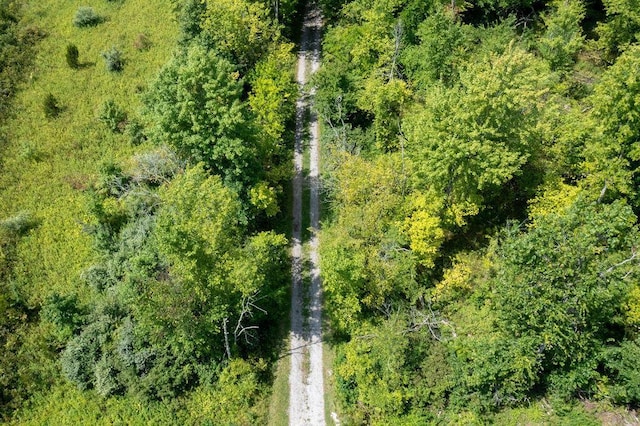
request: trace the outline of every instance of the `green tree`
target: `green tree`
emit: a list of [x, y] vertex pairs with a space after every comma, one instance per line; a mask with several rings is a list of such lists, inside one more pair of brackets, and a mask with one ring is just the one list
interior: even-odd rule
[[251, 69], [269, 51], [269, 47], [280, 39], [278, 28], [272, 22], [268, 9], [259, 2], [252, 2], [244, 0], [221, 0], [213, 2], [207, 2], [203, 20], [201, 37], [207, 45], [221, 56], [237, 66], [244, 73]]
[[69, 67], [75, 69], [79, 67], [78, 57], [79, 59], [79, 52], [77, 46], [71, 43], [67, 45], [66, 50], [66, 61]]
[[580, 24], [585, 16], [585, 8], [583, 4], [580, 0], [572, 1], [557, 1], [552, 4], [552, 10], [543, 17], [546, 26], [546, 30], [539, 42], [539, 48], [542, 55], [550, 64], [552, 69], [556, 70], [570, 67], [575, 61], [577, 54], [584, 45], [585, 40]]
[[611, 196], [618, 193], [634, 196], [636, 192], [636, 177], [640, 162], [640, 133], [639, 129], [640, 117], [640, 82], [637, 71], [640, 60], [640, 47], [634, 46], [625, 51], [605, 73], [590, 98], [593, 108], [590, 115], [591, 133], [585, 148], [585, 161], [582, 169], [587, 175], [586, 185], [598, 190], [605, 187]]
[[460, 76], [460, 84], [451, 90], [436, 85], [425, 100], [424, 107], [404, 120], [403, 129], [408, 138], [407, 149], [410, 157], [416, 165], [416, 177], [418, 184], [433, 188], [444, 197], [449, 219], [459, 224], [464, 222], [464, 216], [473, 215], [482, 207], [486, 196], [520, 173], [536, 150], [539, 140], [536, 127], [543, 96], [545, 67], [531, 55], [517, 48], [511, 47], [504, 55], [491, 55], [480, 62], [469, 65]]
[[198, 44], [193, 44], [182, 54], [176, 55], [162, 70], [159, 76], [152, 86], [146, 99], [147, 111], [154, 124], [151, 130], [151, 136], [159, 143], [165, 143], [174, 147], [180, 154], [194, 162], [203, 161], [214, 174], [220, 174], [226, 183], [238, 187], [244, 182], [250, 182], [257, 173], [255, 162], [256, 150], [245, 105], [241, 102], [242, 82], [231, 64]]
[[403, 180], [396, 172], [401, 169], [400, 157], [382, 158], [372, 162], [354, 156], [347, 157], [337, 172], [337, 181], [335, 197], [336, 220], [323, 231], [321, 250], [324, 289], [327, 297], [328, 314], [332, 318], [335, 329], [341, 332], [351, 333], [358, 323], [367, 319], [380, 310], [390, 312], [407, 301], [415, 299], [420, 291], [415, 282], [416, 260], [407, 248], [408, 242], [402, 231], [403, 225], [404, 201], [402, 196]]
[[[526, 349], [527, 359], [533, 363], [526, 374], [529, 389], [539, 383], [565, 396], [570, 396], [579, 391], [588, 393], [593, 391], [598, 373], [597, 355], [608, 344], [620, 343], [627, 298], [640, 269], [634, 254], [639, 235], [635, 226], [636, 218], [630, 207], [620, 200], [610, 204], [598, 204], [580, 197], [572, 206], [563, 211], [549, 213], [537, 219], [534, 226], [527, 233], [511, 232], [507, 234], [498, 252], [497, 273], [492, 291], [500, 328], [512, 342], [522, 349]], [[523, 374], [516, 365], [511, 374]]]
[[[283, 43], [269, 53], [262, 61], [257, 64], [250, 77], [252, 89], [248, 101], [256, 131], [258, 157], [260, 161], [266, 182], [252, 191], [264, 193], [261, 189], [270, 186], [277, 192], [281, 190], [280, 185], [289, 179], [291, 172], [289, 156], [293, 135], [291, 131], [295, 117], [295, 104], [298, 94], [298, 88], [294, 81], [293, 72], [295, 65], [295, 57], [291, 54], [292, 45]], [[276, 206], [271, 206], [272, 213]]]

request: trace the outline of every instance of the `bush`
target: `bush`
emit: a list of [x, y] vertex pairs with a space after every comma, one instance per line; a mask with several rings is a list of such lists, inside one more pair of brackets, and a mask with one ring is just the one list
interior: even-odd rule
[[79, 66], [78, 57], [79, 59], [79, 52], [77, 46], [74, 44], [68, 44], [66, 50], [66, 59], [68, 66], [76, 70]]
[[122, 133], [126, 126], [127, 122], [127, 114], [123, 109], [112, 100], [107, 100], [102, 106], [99, 116], [99, 120], [105, 124], [113, 133]]
[[134, 48], [139, 51], [144, 51], [148, 50], [152, 47], [152, 43], [150, 39], [148, 38], [146, 34], [142, 33], [140, 33], [136, 38], [133, 44]]
[[124, 61], [122, 56], [122, 52], [115, 47], [112, 47], [109, 51], [102, 52], [102, 56], [105, 60], [106, 69], [111, 72], [117, 72], [122, 71], [124, 65]]
[[127, 134], [130, 138], [131, 144], [136, 146], [139, 145], [146, 140], [146, 136], [144, 132], [144, 126], [138, 121], [134, 119], [129, 122], [127, 128]]
[[50, 118], [54, 118], [58, 116], [61, 111], [61, 107], [58, 104], [57, 99], [50, 93], [45, 96], [43, 103], [43, 108], [45, 117]]
[[22, 212], [17, 215], [0, 221], [0, 235], [5, 234], [12, 237], [18, 237], [26, 235], [27, 233], [38, 225], [38, 221], [28, 212]]
[[85, 6], [78, 8], [76, 12], [75, 16], [73, 20], [73, 25], [80, 28], [87, 27], [95, 26], [102, 22], [103, 18], [95, 12], [93, 8]]

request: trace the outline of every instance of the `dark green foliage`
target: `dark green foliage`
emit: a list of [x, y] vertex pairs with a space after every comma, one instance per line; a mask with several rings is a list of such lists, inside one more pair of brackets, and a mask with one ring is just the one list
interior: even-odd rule
[[202, 30], [201, 25], [204, 18], [204, 14], [206, 10], [206, 3], [198, 0], [185, 0], [181, 5], [178, 19], [180, 24], [181, 35], [184, 42], [188, 42], [198, 36]]
[[1, 0], [0, 5], [0, 120], [4, 120], [10, 106], [12, 97], [14, 96], [19, 83], [27, 76], [33, 57], [33, 47], [39, 39], [43, 38], [45, 33], [37, 27], [32, 27], [27, 31], [20, 26], [20, 3], [7, 0]]
[[621, 342], [626, 299], [637, 271], [637, 265], [629, 261], [638, 239], [634, 213], [624, 203], [600, 204], [580, 199], [566, 210], [548, 214], [537, 220], [528, 232], [521, 233], [516, 229], [508, 229], [497, 253], [495, 278], [490, 289], [491, 306], [496, 315], [495, 332], [461, 340], [457, 344], [458, 358], [456, 362], [468, 365], [462, 381], [471, 384], [469, 388], [458, 389], [461, 396], [479, 391], [481, 407], [500, 406], [524, 400], [535, 391], [546, 391], [567, 399], [580, 395], [594, 395], [598, 381], [602, 380], [600, 359], [605, 343]]
[[42, 319], [51, 323], [56, 326], [56, 330], [59, 337], [60, 341], [65, 342], [83, 325], [85, 313], [79, 305], [79, 301], [76, 295], [63, 296], [56, 293], [50, 296], [44, 303], [40, 312]]
[[126, 127], [126, 132], [130, 139], [131, 144], [135, 145], [139, 145], [147, 139], [144, 127], [138, 120], [134, 119], [129, 121]]
[[122, 133], [127, 125], [127, 112], [110, 99], [105, 102], [101, 107], [99, 114], [99, 120], [105, 124], [113, 133]]
[[88, 268], [82, 273], [81, 277], [85, 282], [89, 286], [98, 291], [102, 291], [106, 288], [111, 287], [115, 282], [113, 278], [110, 274], [109, 269], [103, 265], [97, 264], [98, 265], [93, 265]]
[[101, 54], [105, 61], [105, 66], [108, 72], [119, 72], [123, 70], [124, 66], [124, 60], [122, 51], [113, 46], [109, 50], [105, 51]]
[[43, 101], [43, 109], [45, 117], [51, 119], [57, 117], [60, 113], [62, 109], [56, 97], [52, 93], [48, 93], [45, 97]]
[[607, 375], [613, 379], [613, 383], [609, 390], [610, 395], [616, 403], [637, 406], [640, 402], [640, 372], [638, 368], [640, 364], [640, 346], [637, 341], [632, 341], [626, 340], [619, 346], [610, 347], [605, 350], [605, 364]]
[[257, 168], [255, 145], [245, 104], [241, 101], [242, 83], [232, 64], [198, 45], [193, 45], [182, 55], [176, 57], [165, 66], [151, 88], [146, 99], [147, 108], [150, 118], [156, 123], [151, 133], [156, 142], [170, 145], [184, 157], [196, 162], [201, 161], [205, 163], [212, 173], [221, 175], [226, 183], [238, 189], [253, 181], [259, 172]]
[[73, 25], [80, 28], [86, 27], [90, 27], [95, 26], [103, 22], [104, 18], [97, 14], [92, 7], [84, 6], [78, 8], [74, 17], [73, 21]]
[[256, 351], [265, 336], [271, 335], [269, 330], [281, 317], [288, 268], [284, 237], [271, 233], [262, 233], [249, 237], [244, 236], [243, 227], [246, 220], [238, 196], [222, 184], [219, 177], [208, 175], [200, 165], [183, 173], [183, 162], [166, 147], [134, 157], [132, 170], [125, 173], [118, 165], [106, 164], [93, 191], [91, 212], [94, 216], [94, 233], [104, 261], [87, 269], [82, 275], [83, 280], [98, 292], [84, 327], [68, 344], [62, 356], [63, 371], [68, 379], [82, 389], [94, 389], [99, 395], [106, 396], [125, 393], [151, 399], [173, 398], [201, 383], [209, 383], [216, 375], [218, 365], [228, 356], [244, 351]]
[[416, 35], [420, 42], [415, 46], [410, 47], [403, 53], [403, 62], [412, 81], [416, 82], [420, 88], [424, 88], [438, 80], [448, 85], [457, 80], [457, 68], [463, 61], [466, 52], [469, 48], [470, 34], [469, 27], [465, 26], [458, 22], [458, 18], [449, 11], [439, 11], [432, 14], [419, 25]]
[[79, 52], [77, 46], [74, 44], [68, 44], [66, 48], [66, 56], [65, 54], [67, 64], [71, 68], [76, 69], [80, 66], [78, 61], [79, 57]]

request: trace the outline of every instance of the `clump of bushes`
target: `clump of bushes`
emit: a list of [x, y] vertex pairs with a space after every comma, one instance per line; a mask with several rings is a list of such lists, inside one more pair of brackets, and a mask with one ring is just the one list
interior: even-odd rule
[[79, 66], [79, 52], [77, 46], [71, 43], [67, 45], [66, 52], [66, 59], [67, 63], [70, 68], [77, 69]]
[[127, 112], [118, 105], [112, 100], [107, 100], [102, 106], [99, 115], [99, 120], [105, 124], [113, 133], [122, 133], [127, 125]]
[[123, 56], [121, 51], [114, 46], [109, 50], [101, 53], [104, 59], [106, 67], [108, 71], [113, 72], [118, 72], [123, 70], [124, 64]]
[[54, 118], [58, 116], [61, 111], [61, 107], [59, 106], [58, 101], [55, 96], [50, 93], [45, 96], [43, 103], [43, 108], [45, 117], [50, 118]]
[[86, 6], [82, 6], [77, 9], [75, 16], [73, 20], [73, 25], [80, 28], [87, 27], [95, 26], [102, 22], [103, 18], [95, 12], [93, 8]]
[[134, 119], [128, 123], [127, 129], [127, 133], [130, 138], [131, 143], [134, 145], [138, 145], [146, 140], [146, 136], [144, 132], [144, 126], [138, 121]]

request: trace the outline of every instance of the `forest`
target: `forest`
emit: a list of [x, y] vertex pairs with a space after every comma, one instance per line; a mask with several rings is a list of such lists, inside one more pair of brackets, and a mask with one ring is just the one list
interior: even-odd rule
[[510, 0], [466, 2], [394, 0], [358, 0], [323, 3], [329, 24], [323, 40], [323, 67], [316, 76], [318, 114], [323, 118], [323, 182], [326, 204], [321, 249], [325, 307], [336, 352], [336, 390], [345, 420], [355, 424], [601, 424], [632, 424], [640, 398], [640, 342], [638, 260], [638, 199], [640, 62], [638, 5], [632, 2], [563, 0], [549, 1]]
[[[342, 424], [403, 425], [444, 424], [625, 424], [636, 420], [640, 396], [640, 255], [638, 171], [640, 160], [640, 5], [628, 0], [351, 0], [319, 0], [324, 22], [321, 68], [311, 78], [320, 125], [322, 209], [320, 255], [324, 297], [324, 344], [332, 360], [326, 392]], [[296, 107], [296, 52], [304, 3], [291, 0], [0, 0], [0, 421], [12, 424], [165, 424], [222, 425], [286, 424], [282, 400], [290, 303], [291, 180]]]

